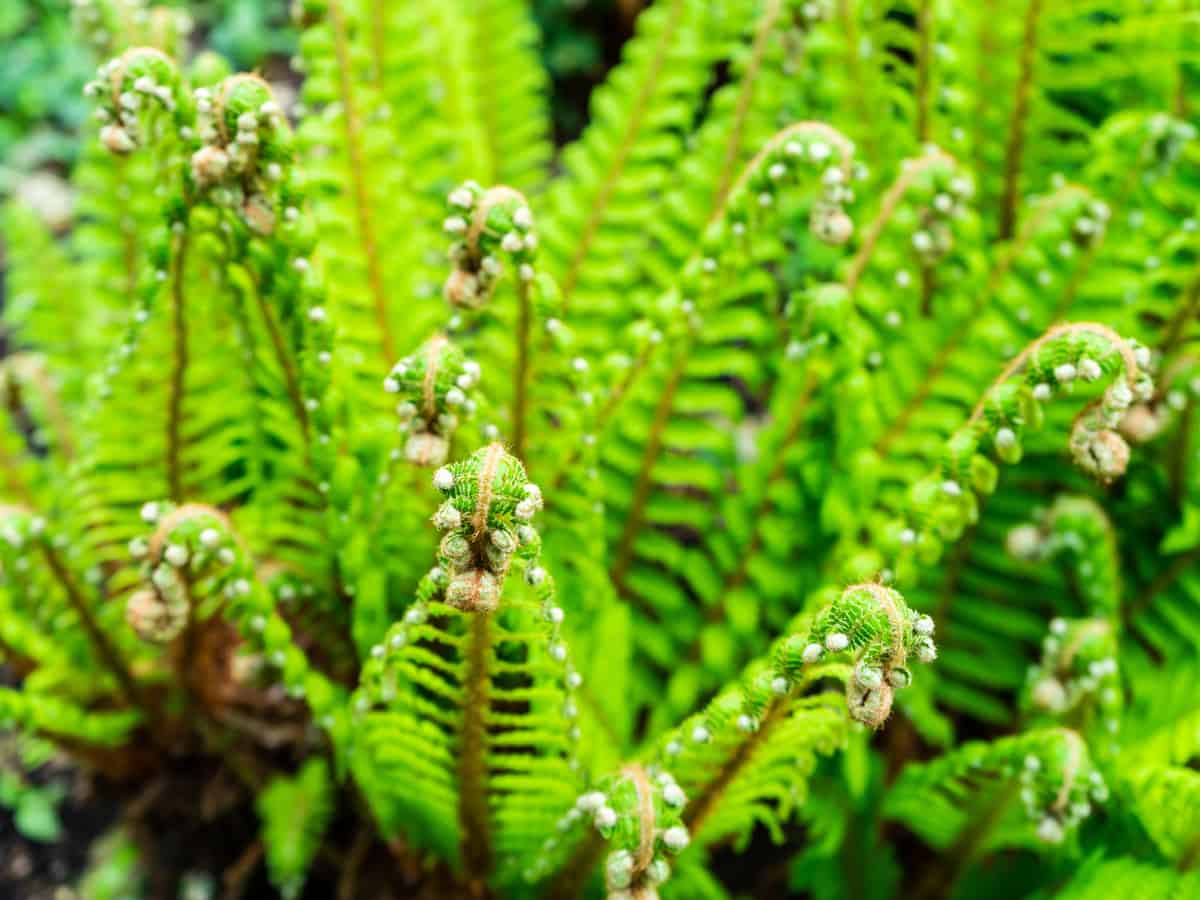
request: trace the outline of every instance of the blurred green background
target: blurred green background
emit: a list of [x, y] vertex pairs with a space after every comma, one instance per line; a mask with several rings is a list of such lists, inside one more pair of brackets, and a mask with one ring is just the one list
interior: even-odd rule
[[[80, 146], [73, 138], [88, 110], [80, 91], [96, 63], [71, 28], [71, 0], [0, 0], [0, 196], [10, 193], [30, 172], [41, 169], [66, 172]], [[587, 96], [616, 60], [639, 4], [623, 0], [533, 0], [532, 7], [543, 32], [543, 59], [553, 81], [552, 105], [557, 139], [561, 142], [579, 133], [585, 121]], [[296, 39], [289, 22], [287, 0], [200, 0], [184, 4], [193, 21], [192, 42], [216, 49], [230, 60], [235, 69], [284, 71]]]

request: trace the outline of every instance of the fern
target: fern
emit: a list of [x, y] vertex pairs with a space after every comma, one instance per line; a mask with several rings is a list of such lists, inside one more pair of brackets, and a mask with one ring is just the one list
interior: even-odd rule
[[0, 725], [50, 743], [131, 797], [138, 782], [161, 785], [122, 805], [151, 880], [168, 864], [158, 823], [175, 796], [205, 829], [199, 785], [259, 831], [220, 860], [231, 894], [267, 879], [284, 896], [656, 897], [813, 896], [1189, 896], [1196, 891], [1197, 648], [1200, 644], [1199, 251], [1194, 10], [1189, 3], [986, 2], [968, 7], [929, 0], [660, 0], [638, 15], [620, 61], [591, 97], [589, 126], [559, 153], [548, 125], [556, 88], [539, 63], [540, 24], [516, 1], [306, 0], [293, 5], [299, 99], [196, 48], [181, 18], [126, 0], [75, 4], [81, 51], [97, 54], [68, 230], [47, 227], [35, 206], [8, 204], [0, 404]]

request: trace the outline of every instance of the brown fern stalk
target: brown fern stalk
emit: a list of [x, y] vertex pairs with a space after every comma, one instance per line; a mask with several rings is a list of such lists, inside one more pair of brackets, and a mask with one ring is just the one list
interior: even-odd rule
[[1017, 220], [1017, 208], [1020, 197], [1020, 179], [1030, 101], [1033, 88], [1035, 59], [1037, 50], [1038, 27], [1041, 9], [1041, 0], [1030, 0], [1024, 20], [1024, 33], [1020, 58], [1020, 67], [1005, 152], [1004, 184], [999, 223], [999, 239], [1006, 240], [1015, 233]]

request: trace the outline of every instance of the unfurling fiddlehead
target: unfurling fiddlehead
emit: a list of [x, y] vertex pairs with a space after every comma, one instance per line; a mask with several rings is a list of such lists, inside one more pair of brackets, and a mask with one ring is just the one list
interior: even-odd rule
[[439, 466], [446, 460], [452, 436], [461, 418], [473, 415], [477, 402], [471, 393], [480, 379], [480, 366], [466, 358], [461, 349], [443, 335], [437, 335], [425, 342], [415, 353], [397, 362], [384, 382], [384, 389], [400, 398], [396, 411], [408, 436], [405, 446], [405, 455], [409, 462], [423, 466]]
[[[514, 555], [527, 558], [540, 548], [540, 539], [529, 523], [543, 505], [539, 488], [527, 480], [520, 461], [507, 454], [501, 445], [493, 444], [464, 461], [440, 468], [434, 473], [434, 485], [448, 498], [434, 515], [434, 524], [446, 532], [440, 544], [438, 559], [447, 579], [445, 593], [448, 604], [469, 612], [493, 612], [498, 605], [505, 578]], [[529, 584], [538, 585], [545, 576], [544, 570], [534, 567], [525, 570]]]
[[490, 299], [507, 260], [520, 282], [530, 282], [535, 275], [533, 265], [538, 243], [529, 206], [523, 195], [511, 188], [500, 186], [486, 190], [469, 180], [451, 192], [448, 198], [450, 213], [443, 225], [444, 231], [455, 239], [449, 250], [449, 257], [454, 267], [444, 285], [444, 295], [452, 306], [477, 310]]
[[[905, 664], [911, 653], [923, 662], [931, 662], [937, 657], [933, 638], [934, 624], [931, 618], [908, 608], [899, 592], [879, 584], [868, 583], [848, 587], [835, 602], [818, 614], [801, 652], [801, 660], [807, 664], [818, 662], [828, 653], [854, 652], [854, 666], [846, 686], [848, 708], [853, 718], [873, 728], [881, 727], [890, 714], [895, 690], [908, 687], [912, 676]], [[798, 644], [798, 636], [782, 646], [777, 656], [785, 672], [795, 664], [789, 658]]]

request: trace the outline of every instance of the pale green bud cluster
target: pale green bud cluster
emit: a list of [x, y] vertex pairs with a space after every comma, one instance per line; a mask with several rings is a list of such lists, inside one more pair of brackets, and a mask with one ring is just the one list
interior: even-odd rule
[[1123, 703], [1118, 669], [1116, 636], [1112, 624], [1103, 619], [1072, 619], [1056, 618], [1050, 622], [1050, 632], [1043, 642], [1042, 660], [1029, 669], [1021, 704], [1032, 715], [1072, 721], [1081, 727], [1090, 724], [1092, 715], [1100, 719], [1104, 730], [1111, 734], [1117, 731]]
[[[447, 499], [434, 515], [433, 522], [445, 533], [439, 548], [439, 564], [444, 573], [446, 603], [466, 611], [491, 612], [497, 608], [506, 575], [514, 555], [523, 547], [534, 549], [540, 546], [540, 540], [530, 522], [543, 505], [539, 488], [528, 481], [522, 464], [497, 442], [478, 451], [467, 459], [438, 469], [433, 476], [433, 484]], [[525, 577], [535, 584], [546, 576], [543, 569], [531, 568]]]
[[536, 273], [534, 266], [538, 244], [532, 213], [524, 196], [511, 188], [500, 186], [485, 190], [475, 182], [469, 181], [451, 191], [447, 200], [449, 214], [443, 223], [443, 229], [453, 240], [447, 255], [453, 267], [444, 287], [445, 298], [454, 307], [477, 309], [489, 300], [507, 265], [524, 284], [532, 281]]
[[[804, 664], [816, 664], [828, 654], [853, 653], [854, 665], [846, 688], [848, 706], [852, 717], [872, 727], [880, 727], [890, 714], [895, 691], [912, 683], [907, 661], [910, 655], [926, 663], [936, 660], [936, 647], [933, 640], [934, 624], [932, 619], [909, 608], [899, 592], [875, 582], [847, 587], [836, 600], [818, 614], [806, 640], [796, 636], [784, 642], [778, 653], [785, 657], [793, 656], [801, 641], [800, 657]], [[781, 671], [789, 671], [790, 664], [778, 665]]]
[[384, 389], [398, 398], [396, 411], [401, 421], [401, 428], [407, 435], [405, 455], [409, 462], [422, 466], [436, 466], [444, 463], [449, 451], [449, 443], [461, 420], [474, 414], [477, 405], [476, 390], [481, 374], [479, 364], [467, 359], [459, 347], [443, 335], [434, 335], [415, 352], [395, 364], [384, 381]]

